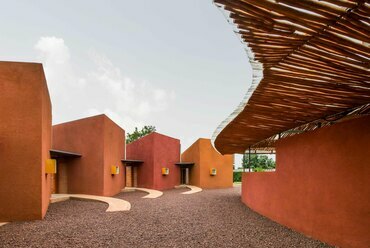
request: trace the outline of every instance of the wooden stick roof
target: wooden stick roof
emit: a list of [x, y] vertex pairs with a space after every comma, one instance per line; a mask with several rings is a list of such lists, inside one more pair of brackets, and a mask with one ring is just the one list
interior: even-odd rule
[[241, 0], [213, 0], [219, 7], [229, 14], [229, 18], [235, 25], [236, 31], [245, 45], [247, 53], [253, 69], [253, 80], [252, 85], [239, 107], [221, 124], [214, 134], [213, 141], [216, 149], [223, 154], [232, 153], [242, 153], [250, 147], [257, 148], [271, 148], [273, 144], [277, 134], [304, 125], [309, 129], [309, 123], [353, 109], [370, 103], [370, 2], [362, 0]]

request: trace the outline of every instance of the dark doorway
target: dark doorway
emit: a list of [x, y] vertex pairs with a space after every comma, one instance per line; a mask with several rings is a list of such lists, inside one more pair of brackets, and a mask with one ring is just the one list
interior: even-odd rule
[[180, 184], [189, 184], [189, 168], [180, 168]]

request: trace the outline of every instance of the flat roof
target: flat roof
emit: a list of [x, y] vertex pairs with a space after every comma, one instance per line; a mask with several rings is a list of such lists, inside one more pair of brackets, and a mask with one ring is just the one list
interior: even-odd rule
[[192, 162], [179, 162], [174, 164], [177, 165], [181, 167], [190, 167], [194, 165], [196, 163]]
[[139, 160], [125, 159], [120, 160], [123, 162], [121, 163], [129, 164], [134, 166], [136, 165], [140, 165], [144, 163], [144, 162], [143, 160]]
[[52, 149], [49, 150], [51, 158], [77, 158], [83, 156], [80, 154], [76, 153], [67, 151]]

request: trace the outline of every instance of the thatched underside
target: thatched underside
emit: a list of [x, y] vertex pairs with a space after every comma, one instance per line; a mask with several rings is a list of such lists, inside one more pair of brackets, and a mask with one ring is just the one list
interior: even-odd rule
[[[370, 103], [370, 1], [306, 0], [214, 0], [217, 5], [230, 13], [230, 18], [234, 23], [242, 40], [252, 52], [253, 59], [263, 65], [263, 78], [240, 110], [235, 116], [219, 127], [214, 140], [215, 147], [223, 154], [232, 153], [242, 153], [249, 148], [272, 149], [278, 133], [288, 136], [293, 133], [315, 129], [323, 123], [331, 123], [324, 118], [334, 118], [338, 115], [347, 115], [356, 108]], [[368, 113], [368, 106], [357, 111], [356, 113]]]

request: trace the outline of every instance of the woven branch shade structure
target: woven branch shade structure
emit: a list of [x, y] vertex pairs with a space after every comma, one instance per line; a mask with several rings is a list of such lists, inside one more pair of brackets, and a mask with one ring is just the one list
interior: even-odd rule
[[227, 13], [242, 41], [246, 46], [246, 50], [253, 69], [253, 82], [245, 97], [237, 109], [218, 127], [213, 136], [214, 145], [221, 154], [244, 153], [250, 146], [254, 149], [272, 150], [278, 134], [288, 135], [318, 128], [322, 123], [325, 125], [331, 123], [330, 118], [334, 119], [338, 116], [346, 116], [351, 113], [369, 114], [370, 91], [370, 1], [349, 0], [214, 0], [217, 6]]

